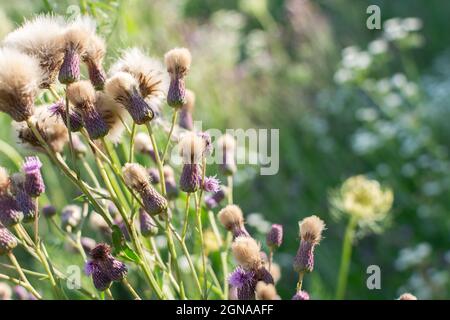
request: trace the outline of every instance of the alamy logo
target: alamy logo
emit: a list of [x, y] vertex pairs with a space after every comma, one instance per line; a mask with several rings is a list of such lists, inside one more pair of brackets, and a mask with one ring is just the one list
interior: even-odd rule
[[379, 6], [375, 5], [371, 5], [367, 7], [366, 13], [371, 15], [367, 18], [366, 23], [366, 25], [369, 30], [372, 30], [377, 29], [377, 30], [381, 29], [381, 10]]
[[381, 270], [379, 266], [375, 265], [370, 265], [369, 267], [368, 265], [366, 272], [369, 276], [367, 279], [366, 284], [368, 289], [371, 290], [377, 289], [381, 289]]

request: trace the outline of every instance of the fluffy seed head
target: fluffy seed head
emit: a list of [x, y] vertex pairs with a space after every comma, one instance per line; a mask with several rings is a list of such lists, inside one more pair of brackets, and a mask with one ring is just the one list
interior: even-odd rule
[[84, 81], [79, 81], [68, 86], [67, 91], [67, 95], [71, 103], [74, 103], [75, 107], [81, 110], [92, 107], [96, 100], [96, 95], [95, 90], [92, 85], [89, 81], [83, 80]]
[[179, 149], [180, 155], [184, 164], [196, 164], [200, 163], [205, 151], [205, 144], [202, 138], [197, 135], [197, 134], [189, 132], [182, 136], [179, 142]]
[[136, 151], [142, 154], [149, 154], [153, 152], [153, 149], [151, 141], [149, 135], [143, 132], [140, 132], [136, 134], [134, 144], [135, 142], [135, 147]]
[[186, 48], [174, 48], [166, 53], [164, 57], [165, 62], [167, 70], [172, 77], [184, 77], [188, 72], [190, 68], [192, 58], [190, 51]]
[[259, 300], [278, 300], [280, 299], [273, 284], [267, 284], [263, 281], [259, 281], [256, 286], [256, 299]]
[[37, 58], [43, 71], [43, 76], [40, 81], [40, 86], [45, 89], [54, 82], [64, 58], [64, 46], [65, 42], [63, 36], [65, 28], [65, 23], [62, 18], [49, 15], [39, 15], [31, 20], [27, 21], [20, 27], [6, 36], [3, 42], [5, 47], [14, 48], [26, 54]]
[[153, 109], [158, 109], [167, 94], [169, 79], [168, 75], [161, 62], [146, 55], [138, 48], [132, 48], [125, 50], [121, 57], [110, 69], [110, 74], [113, 75], [118, 72], [125, 72], [130, 74], [137, 80], [141, 94]]
[[64, 39], [64, 46], [65, 50], [69, 50], [73, 49], [80, 55], [84, 54], [92, 38], [95, 34], [96, 24], [95, 20], [88, 16], [80, 15], [75, 19], [68, 24], [64, 31], [63, 37]]
[[[37, 128], [43, 138], [54, 152], [61, 152], [69, 139], [68, 131], [66, 125], [57, 117], [52, 117], [50, 112], [47, 107], [36, 108], [35, 114], [30, 118]], [[41, 144], [32, 132], [24, 122], [13, 122], [13, 127], [16, 133], [18, 139], [18, 143], [33, 150], [41, 152], [45, 151], [44, 147]]]
[[235, 239], [232, 245], [232, 251], [235, 258], [239, 265], [241, 265], [244, 269], [249, 270], [260, 269], [262, 262], [261, 257], [259, 253], [260, 251], [260, 246], [253, 238], [249, 237], [240, 236]]
[[147, 171], [144, 167], [139, 164], [135, 163], [126, 163], [122, 169], [123, 174], [125, 182], [129, 187], [138, 191], [142, 190], [146, 188], [150, 185], [150, 179], [149, 175]]
[[236, 227], [243, 227], [244, 223], [244, 220], [242, 210], [236, 205], [227, 205], [227, 206], [220, 211], [219, 210], [218, 216], [219, 220], [224, 227], [229, 231], [233, 230]]
[[39, 89], [39, 85], [42, 78], [42, 71], [36, 58], [27, 55], [17, 50], [9, 48], [0, 48], [0, 111], [7, 113], [16, 121], [24, 121], [31, 117], [34, 107], [34, 101]]
[[117, 143], [121, 140], [125, 127], [122, 120], [125, 120], [127, 116], [126, 111], [123, 107], [106, 94], [99, 91], [96, 95], [96, 101], [95, 105], [96, 109], [106, 124], [108, 128], [108, 132], [107, 137], [112, 143]]
[[322, 238], [322, 232], [325, 227], [325, 223], [317, 216], [313, 215], [304, 219], [299, 223], [301, 241], [305, 241], [315, 245], [319, 244]]
[[106, 79], [106, 75], [103, 68], [102, 64], [104, 56], [106, 52], [106, 45], [104, 40], [96, 35], [90, 36], [90, 40], [82, 57], [83, 60], [87, 66], [90, 80], [94, 87], [98, 90], [102, 90], [104, 86]]

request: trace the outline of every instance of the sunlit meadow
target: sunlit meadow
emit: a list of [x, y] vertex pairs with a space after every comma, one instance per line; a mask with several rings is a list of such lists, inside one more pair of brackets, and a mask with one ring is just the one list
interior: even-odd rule
[[[0, 299], [223, 299], [227, 300], [420, 299], [448, 299], [450, 295], [450, 201], [449, 119], [450, 75], [449, 35], [441, 35], [450, 25], [445, 14], [450, 5], [439, 1], [383, 1], [241, 0], [201, 1], [197, 0], [75, 1], [42, 0], [0, 3]], [[235, 161], [239, 154], [255, 151], [224, 130], [228, 129], [279, 129], [279, 170], [273, 175], [261, 175], [260, 165]], [[381, 7], [381, 30], [368, 30], [366, 9], [371, 3]], [[432, 11], [433, 3], [443, 7], [441, 13]], [[218, 137], [211, 135], [213, 129], [224, 133]]]

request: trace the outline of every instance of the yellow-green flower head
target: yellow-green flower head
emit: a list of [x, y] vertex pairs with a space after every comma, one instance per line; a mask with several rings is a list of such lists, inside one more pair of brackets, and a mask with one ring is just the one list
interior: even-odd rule
[[342, 185], [340, 189], [332, 201], [332, 204], [340, 211], [355, 217], [356, 218], [361, 221], [378, 221], [383, 219], [392, 207], [393, 199], [393, 193], [390, 189], [382, 187], [378, 181], [368, 179], [362, 175], [358, 175], [347, 179]]

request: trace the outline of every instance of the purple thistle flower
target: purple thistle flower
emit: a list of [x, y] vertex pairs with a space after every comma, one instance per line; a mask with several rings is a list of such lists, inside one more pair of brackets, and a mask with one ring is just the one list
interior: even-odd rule
[[314, 267], [314, 250], [315, 246], [316, 245], [311, 242], [302, 240], [296, 255], [294, 259], [294, 264], [293, 264], [295, 272], [312, 272]]
[[207, 192], [217, 193], [220, 189], [220, 181], [215, 177], [217, 176], [212, 176], [208, 177], [205, 177], [203, 184], [203, 190]]
[[12, 196], [8, 195], [2, 195], [0, 198], [0, 223], [7, 227], [13, 226], [22, 221], [23, 217], [23, 213], [19, 209], [17, 202]]
[[292, 298], [292, 300], [310, 300], [310, 298], [309, 294], [305, 291], [300, 291], [296, 293]]
[[158, 228], [153, 219], [147, 212], [141, 208], [139, 211], [139, 215], [140, 229], [143, 236], [153, 236], [157, 234], [158, 232]]
[[[66, 110], [66, 108], [63, 101], [59, 100], [49, 107], [49, 110], [53, 116], [60, 116], [67, 128], [69, 127], [69, 124], [66, 115], [67, 115]], [[71, 109], [69, 109], [70, 131], [72, 132], [76, 132], [80, 131], [83, 126], [83, 123], [81, 115], [77, 112]]]
[[96, 263], [95, 262], [91, 260], [92, 261], [88, 261], [85, 263], [84, 270], [85, 274], [89, 276], [93, 274], [96, 267]]
[[41, 193], [45, 192], [45, 186], [41, 172], [40, 168], [42, 167], [42, 163], [40, 161], [38, 157], [34, 156], [25, 158], [25, 161], [22, 168], [25, 174], [25, 179], [24, 186], [25, 190], [30, 196], [35, 197], [39, 196]]
[[201, 169], [200, 165], [193, 163], [187, 163], [183, 165], [183, 167], [182, 172], [180, 178], [180, 189], [185, 192], [190, 193], [196, 192], [200, 187], [201, 181]]
[[11, 252], [17, 245], [18, 244], [17, 240], [13, 234], [6, 228], [2, 225], [0, 223], [0, 255]]
[[216, 207], [224, 200], [226, 195], [223, 187], [220, 187], [220, 191], [219, 189], [217, 192], [210, 196], [206, 197], [205, 202], [206, 205], [208, 209], [212, 209]]
[[255, 275], [253, 271], [245, 271], [242, 267], [238, 266], [228, 277], [228, 281], [231, 286], [239, 289], [243, 287], [252, 283]]
[[60, 70], [58, 79], [61, 83], [65, 84], [69, 84], [78, 81], [80, 78], [80, 57], [75, 48], [71, 47], [66, 50], [64, 58], [63, 63]]
[[36, 216], [36, 203], [35, 199], [30, 196], [26, 191], [22, 189], [23, 190], [18, 190], [18, 191], [15, 198], [17, 202], [19, 209], [22, 211], [23, 215], [23, 222], [26, 223], [30, 222], [34, 220]]
[[278, 224], [272, 224], [271, 228], [267, 234], [266, 241], [267, 245], [272, 248], [279, 247], [281, 246], [283, 239], [283, 229], [282, 225]]

